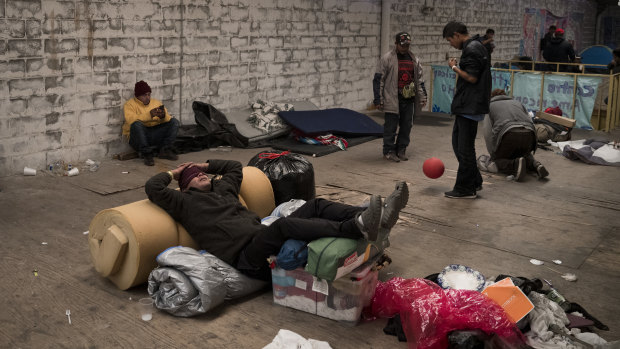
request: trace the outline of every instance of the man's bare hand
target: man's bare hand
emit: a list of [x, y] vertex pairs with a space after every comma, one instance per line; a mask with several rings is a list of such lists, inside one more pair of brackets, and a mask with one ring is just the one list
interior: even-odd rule
[[181, 174], [186, 168], [191, 166], [192, 163], [190, 162], [186, 163], [184, 163], [180, 165], [176, 168], [172, 170], [171, 171], [172, 174], [174, 179], [177, 180], [179, 179]]
[[165, 117], [165, 113], [163, 108], [153, 108], [155, 109], [151, 109], [150, 114], [152, 118], [156, 118], [156, 117], [161, 119]]

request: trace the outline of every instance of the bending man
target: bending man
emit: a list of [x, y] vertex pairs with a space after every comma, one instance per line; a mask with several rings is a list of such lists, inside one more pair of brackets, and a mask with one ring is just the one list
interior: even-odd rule
[[483, 129], [485, 142], [490, 155], [489, 161], [485, 161], [482, 155], [478, 162], [479, 169], [491, 172], [499, 172], [509, 175], [514, 175], [516, 181], [522, 181], [527, 171], [535, 171], [541, 180], [549, 174], [545, 167], [533, 157], [536, 147], [536, 134], [533, 122], [526, 109], [521, 103], [506, 95], [503, 89], [494, 89], [491, 95], [490, 111], [488, 116], [483, 122]]
[[[243, 177], [241, 162], [226, 160], [210, 160], [202, 164], [185, 163], [173, 170], [157, 174], [146, 182], [145, 190], [150, 200], [161, 207], [177, 221], [182, 224], [200, 247], [249, 276], [267, 281], [271, 279], [267, 258], [272, 255], [276, 255], [286, 240], [295, 239], [308, 242], [324, 237], [339, 237], [355, 239], [365, 238], [375, 242], [380, 227], [389, 229], [396, 223], [400, 210], [406, 205], [408, 198], [408, 189], [405, 182], [398, 183], [396, 190], [385, 200], [384, 206], [380, 196], [372, 195], [368, 209], [351, 206], [322, 199], [313, 199], [308, 201], [289, 216], [279, 219], [268, 226], [262, 225], [258, 216], [244, 207], [238, 199], [241, 184]], [[173, 178], [179, 181], [180, 191], [167, 188]], [[217, 175], [216, 179], [210, 179], [207, 173]]]

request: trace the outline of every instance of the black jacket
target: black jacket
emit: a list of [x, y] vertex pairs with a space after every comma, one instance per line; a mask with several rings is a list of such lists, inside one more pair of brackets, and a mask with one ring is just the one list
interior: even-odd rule
[[212, 190], [208, 192], [191, 189], [185, 192], [171, 189], [167, 187], [171, 181], [170, 176], [166, 173], [157, 174], [148, 180], [145, 186], [145, 190], [150, 200], [162, 208], [185, 228], [199, 246], [230, 265], [235, 266], [240, 252], [253, 238], [261, 228], [260, 220], [257, 215], [247, 210], [240, 202], [238, 198], [241, 182], [243, 178], [242, 165], [238, 161], [218, 160], [210, 160], [207, 173], [222, 175], [221, 179], [212, 181]]
[[461, 78], [457, 78], [456, 91], [451, 106], [451, 113], [457, 115], [474, 115], [487, 114], [489, 110], [491, 87], [491, 75], [489, 57], [486, 49], [478, 40], [470, 39], [463, 44], [462, 56], [460, 57], [459, 68], [472, 76], [477, 77], [477, 82], [473, 84]]
[[543, 52], [543, 56], [546, 61], [549, 62], [572, 63], [575, 58], [575, 53], [573, 48], [571, 44], [562, 37], [554, 37], [547, 43]]

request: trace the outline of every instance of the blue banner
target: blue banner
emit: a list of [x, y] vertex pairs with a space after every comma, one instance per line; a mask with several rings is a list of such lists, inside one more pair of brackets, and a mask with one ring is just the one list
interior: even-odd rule
[[[590, 121], [597, 94], [598, 87], [601, 82], [601, 77], [577, 76], [577, 92], [574, 94], [574, 76], [567, 75], [546, 74], [544, 84], [542, 86], [543, 73], [533, 72], [514, 72], [514, 79], [511, 87], [510, 72], [492, 70], [492, 89], [500, 88], [505, 90], [509, 96], [512, 88], [512, 96], [523, 104], [528, 111], [538, 111], [541, 107], [541, 87], [543, 91], [542, 110], [551, 107], [559, 107], [563, 112], [563, 116], [576, 119], [576, 127], [586, 129], [592, 129]], [[447, 66], [433, 65], [434, 82], [433, 89], [433, 99], [432, 112], [450, 113], [450, 107], [454, 94], [456, 74]], [[573, 94], [574, 98], [574, 118], [573, 115]]]
[[451, 113], [451, 104], [455, 90], [456, 74], [446, 65], [432, 65], [432, 69], [434, 76], [432, 96], [432, 112]]

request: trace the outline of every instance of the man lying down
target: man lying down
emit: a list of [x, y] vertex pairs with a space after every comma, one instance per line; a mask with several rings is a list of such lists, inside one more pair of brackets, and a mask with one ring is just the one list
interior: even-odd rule
[[[391, 229], [398, 219], [400, 210], [406, 206], [408, 199], [408, 188], [405, 182], [398, 183], [395, 190], [382, 202], [381, 196], [372, 194], [368, 208], [357, 207], [321, 199], [311, 199], [287, 217], [278, 219], [269, 226], [262, 225], [259, 217], [245, 208], [238, 199], [241, 184], [243, 177], [241, 163], [237, 161], [213, 159], [203, 163], [184, 163], [175, 169], [157, 174], [148, 180], [145, 186], [145, 190], [150, 200], [162, 208], [185, 228], [200, 247], [250, 277], [267, 281], [271, 281], [271, 272], [267, 260], [269, 256], [276, 255], [287, 240], [294, 239], [308, 242], [325, 237], [339, 237], [355, 239], [363, 238], [375, 242], [380, 228]], [[179, 182], [180, 191], [168, 188], [173, 178]], [[212, 180], [206, 174], [220, 175]]]

